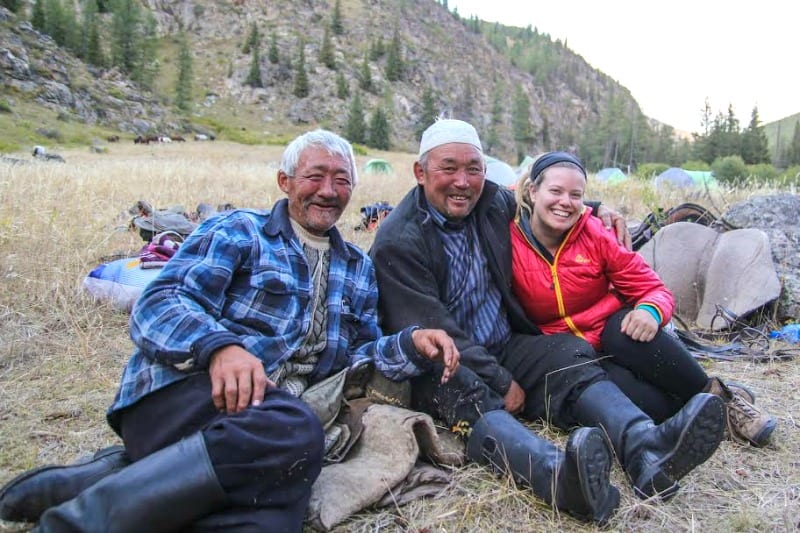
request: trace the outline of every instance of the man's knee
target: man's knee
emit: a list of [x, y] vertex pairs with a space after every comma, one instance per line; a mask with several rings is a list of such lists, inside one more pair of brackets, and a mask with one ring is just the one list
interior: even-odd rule
[[267, 393], [263, 403], [252, 409], [253, 416], [259, 418], [259, 423], [262, 427], [262, 434], [273, 435], [277, 434], [283, 436], [285, 440], [284, 445], [290, 447], [304, 459], [314, 462], [321, 461], [324, 454], [324, 442], [325, 434], [319, 418], [305, 402], [280, 389], [274, 389]]
[[240, 413], [223, 417], [203, 431], [215, 471], [232, 504], [236, 506], [253, 507], [284, 506], [308, 497], [312, 485], [321, 471], [324, 452], [324, 431], [318, 418], [305, 403], [283, 391], [273, 390], [269, 391], [259, 406], [251, 407]]
[[224, 462], [242, 463], [263, 461], [266, 454], [289, 465], [300, 461], [307, 463], [320, 463], [324, 454], [324, 431], [318, 418], [310, 408], [301, 400], [278, 388], [268, 391], [260, 405], [249, 408], [237, 414], [224, 417], [214, 423], [204, 431], [207, 442], [212, 450], [219, 449], [222, 453]]

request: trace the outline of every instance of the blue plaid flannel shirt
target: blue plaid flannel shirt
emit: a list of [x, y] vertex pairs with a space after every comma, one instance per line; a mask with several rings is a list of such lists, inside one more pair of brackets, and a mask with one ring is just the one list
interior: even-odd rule
[[[149, 284], [134, 307], [130, 322], [130, 333], [136, 349], [124, 370], [115, 400], [108, 412], [109, 423], [117, 430], [116, 412], [145, 396], [195, 372], [207, 372], [210, 357], [217, 349], [231, 344], [240, 345], [263, 361], [267, 373], [274, 370], [298, 349], [311, 326], [312, 317], [310, 272], [300, 242], [291, 228], [288, 215], [288, 203], [285, 199], [276, 203], [271, 211], [240, 210], [222, 214], [205, 221], [187, 238], [156, 279]], [[367, 359], [373, 360], [378, 370], [388, 378], [397, 381], [420, 374], [430, 368], [430, 363], [415, 351], [411, 337], [412, 327], [390, 336], [383, 336], [377, 322], [378, 291], [372, 261], [360, 249], [344, 241], [334, 227], [329, 233], [331, 241], [331, 257], [327, 295], [327, 345], [310, 377], [313, 382]]]

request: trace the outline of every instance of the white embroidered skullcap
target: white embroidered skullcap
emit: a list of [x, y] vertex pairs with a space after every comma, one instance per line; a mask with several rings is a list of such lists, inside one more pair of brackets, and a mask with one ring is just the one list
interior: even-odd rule
[[477, 132], [471, 124], [460, 120], [452, 119], [439, 119], [424, 131], [420, 142], [419, 157], [432, 149], [445, 144], [454, 143], [461, 143], [473, 145], [482, 152], [482, 146]]

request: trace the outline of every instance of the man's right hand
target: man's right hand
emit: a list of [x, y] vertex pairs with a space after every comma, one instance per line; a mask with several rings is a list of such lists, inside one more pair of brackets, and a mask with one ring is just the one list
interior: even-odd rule
[[525, 401], [525, 392], [516, 381], [512, 380], [509, 388], [504, 397], [504, 405], [506, 411], [512, 414], [517, 414], [523, 409]]
[[213, 353], [210, 360], [209, 371], [212, 387], [212, 400], [216, 408], [231, 414], [240, 412], [250, 405], [257, 406], [263, 401], [266, 388], [276, 386], [267, 377], [262, 362], [256, 357], [238, 345], [231, 345], [221, 348]]

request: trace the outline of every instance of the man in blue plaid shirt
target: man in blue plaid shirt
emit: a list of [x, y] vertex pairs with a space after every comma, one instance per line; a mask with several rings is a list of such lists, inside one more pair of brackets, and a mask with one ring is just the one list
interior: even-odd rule
[[300, 396], [313, 384], [369, 359], [386, 378], [400, 380], [444, 368], [440, 379], [445, 382], [458, 366], [459, 355], [451, 338], [442, 331], [410, 327], [390, 336], [382, 336], [375, 313], [378, 297], [372, 262], [360, 249], [344, 241], [334, 226], [348, 203], [358, 178], [351, 144], [331, 132], [318, 130], [299, 136], [285, 149], [277, 179], [287, 198], [277, 202], [270, 211], [242, 210], [221, 214], [204, 222], [184, 243], [138, 300], [129, 323], [136, 350], [124, 370], [118, 392], [107, 419], [126, 445], [99, 453], [91, 460], [65, 467], [45, 467], [20, 475], [0, 492], [0, 518], [40, 522], [43, 531], [92, 531], [215, 530], [234, 528], [279, 531], [300, 531], [313, 484], [320, 471], [324, 452], [322, 423]]

